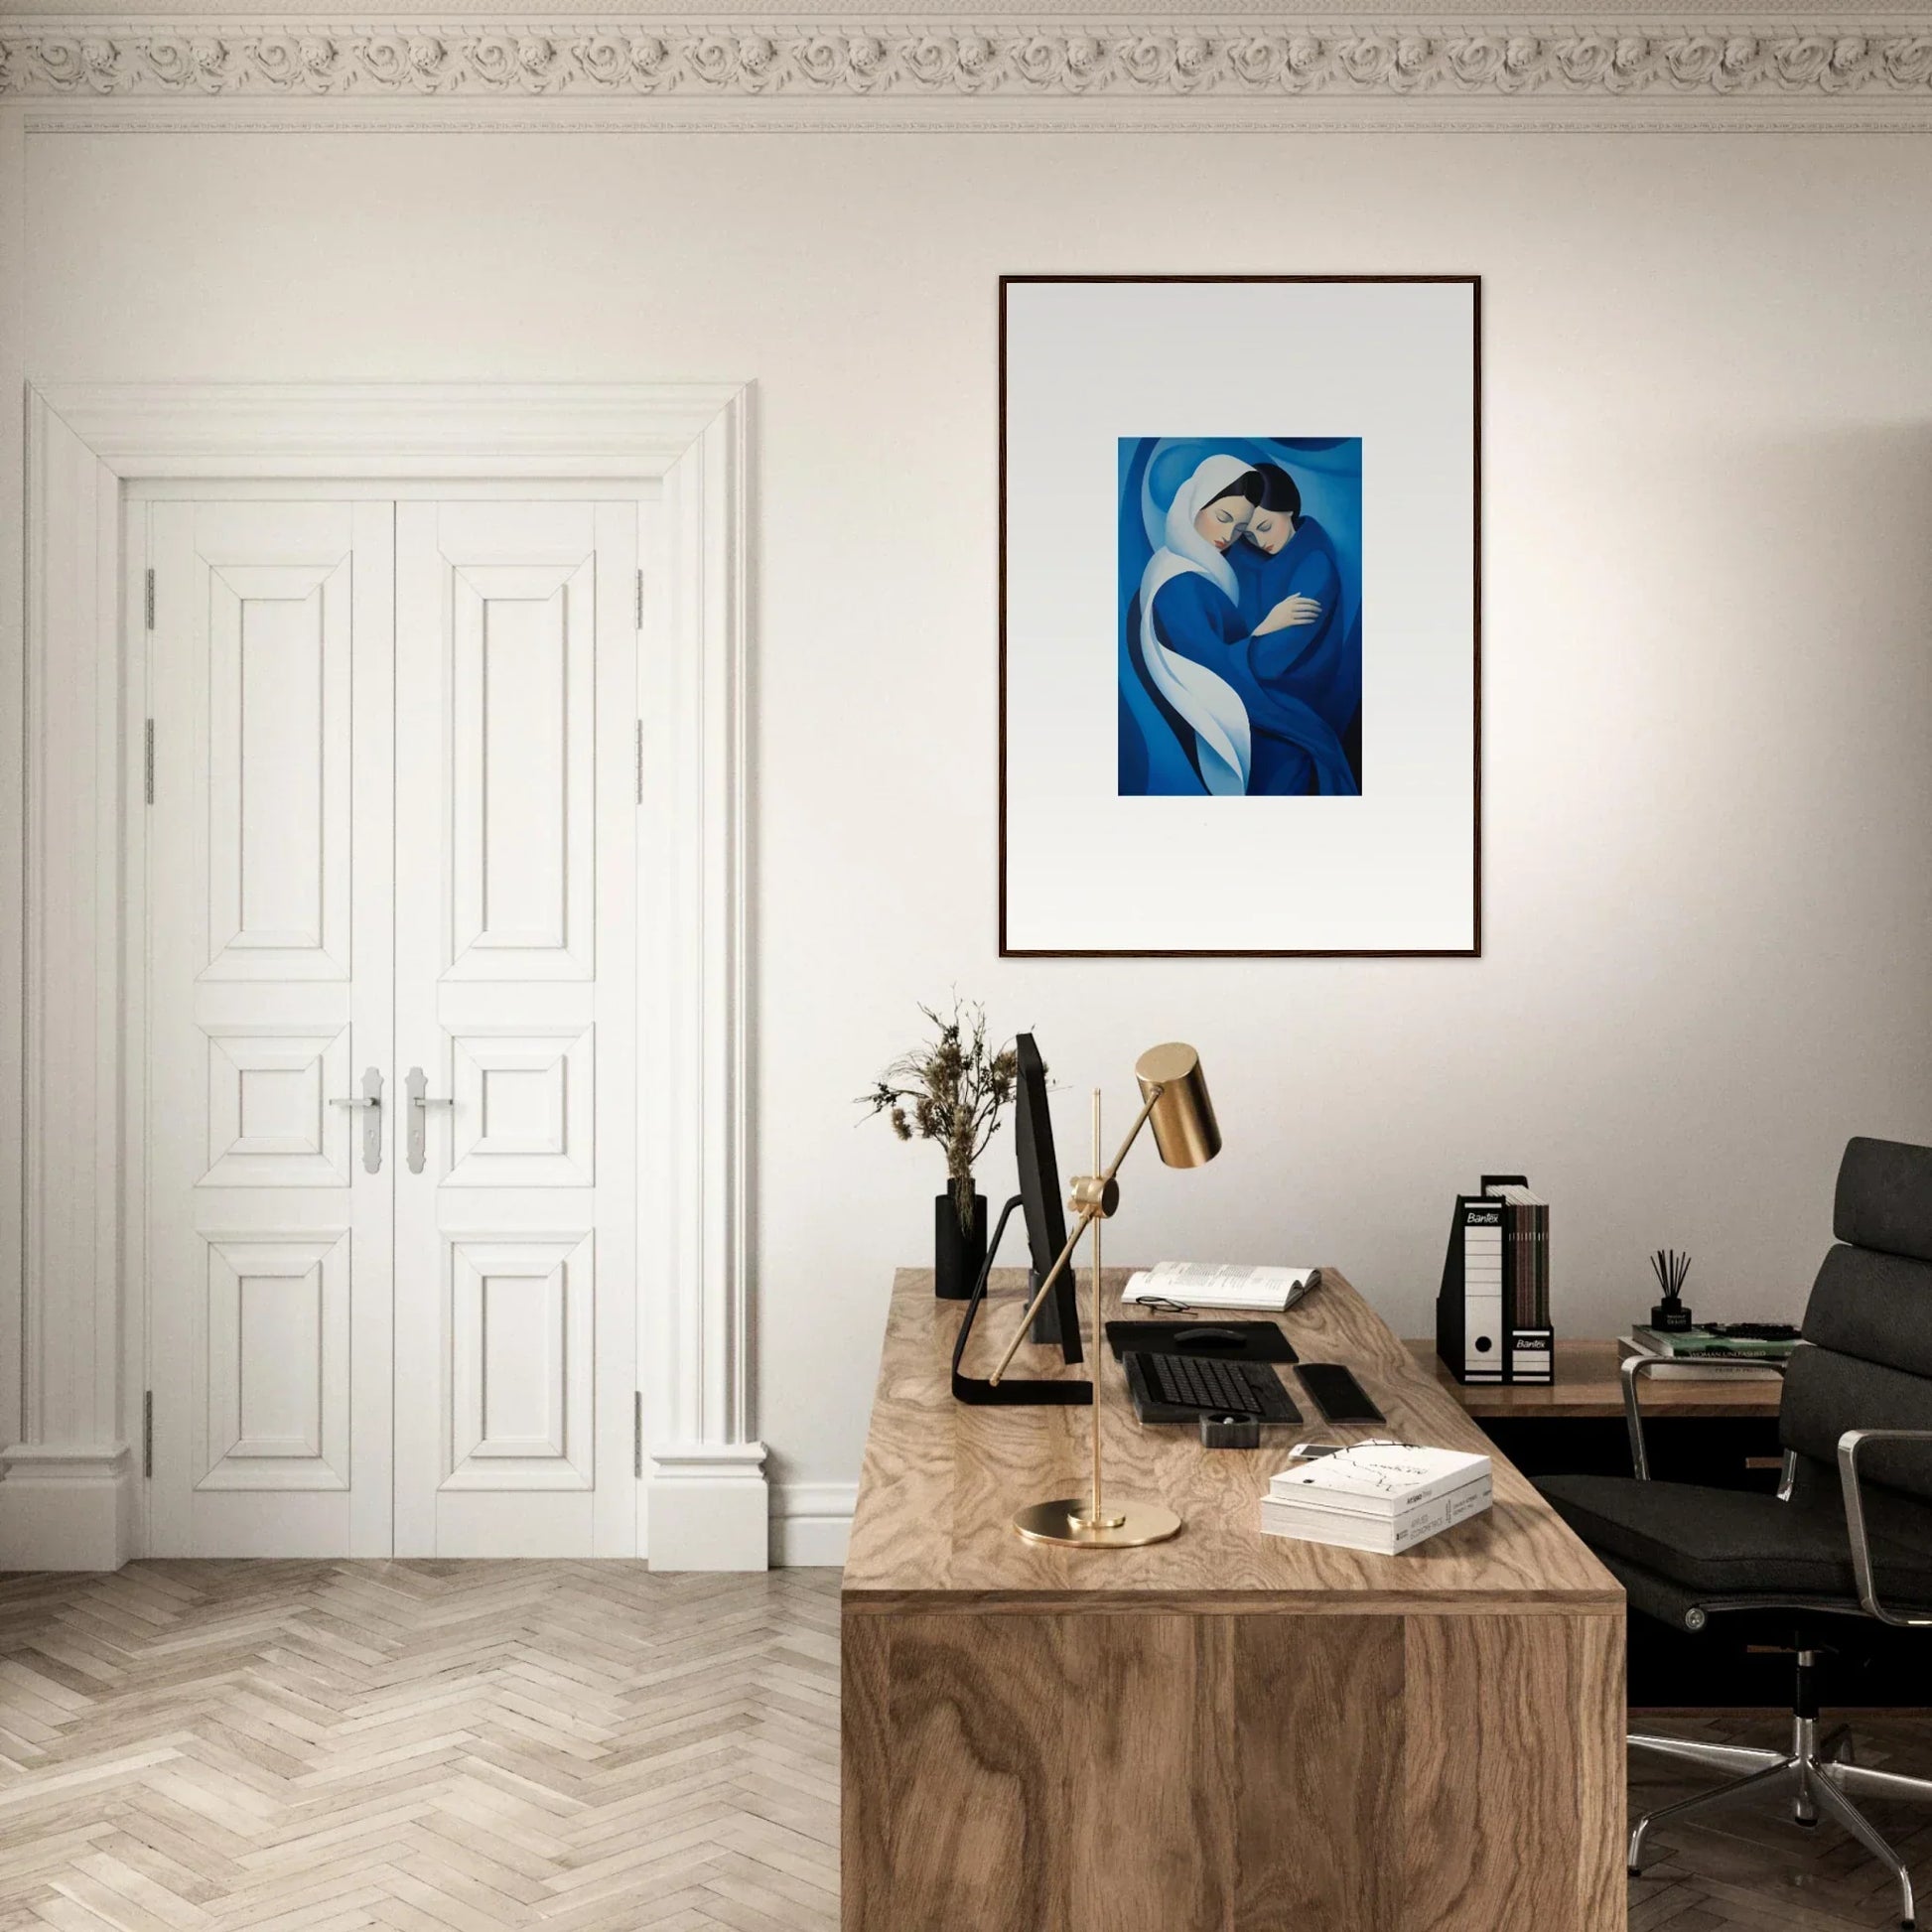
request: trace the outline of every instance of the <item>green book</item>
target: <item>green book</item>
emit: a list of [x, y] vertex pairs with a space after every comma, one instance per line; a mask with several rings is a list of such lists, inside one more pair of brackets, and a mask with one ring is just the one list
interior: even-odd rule
[[1631, 1330], [1632, 1340], [1646, 1352], [1678, 1358], [1709, 1357], [1779, 1361], [1788, 1358], [1797, 1344], [1794, 1340], [1769, 1340], [1717, 1334], [1701, 1326], [1679, 1331], [1666, 1331], [1639, 1325]]

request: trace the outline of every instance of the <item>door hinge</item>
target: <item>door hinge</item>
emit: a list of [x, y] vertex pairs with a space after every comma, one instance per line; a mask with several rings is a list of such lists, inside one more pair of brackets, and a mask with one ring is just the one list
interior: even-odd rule
[[639, 1479], [643, 1477], [643, 1430], [642, 1397], [640, 1391], [633, 1393], [633, 1476]]
[[144, 1391], [143, 1408], [143, 1477], [151, 1478], [153, 1474], [154, 1427], [154, 1414], [153, 1391]]
[[644, 797], [644, 722], [640, 719], [635, 722], [635, 750], [634, 764], [635, 786], [635, 802], [641, 805]]
[[155, 627], [156, 604], [156, 570], [150, 566], [145, 572], [144, 598], [145, 620], [145, 628], [151, 632]]
[[151, 718], [145, 721], [144, 761], [144, 782], [145, 802], [151, 806], [155, 801], [155, 724]]
[[634, 627], [641, 632], [644, 624], [644, 571], [640, 568], [635, 571]]

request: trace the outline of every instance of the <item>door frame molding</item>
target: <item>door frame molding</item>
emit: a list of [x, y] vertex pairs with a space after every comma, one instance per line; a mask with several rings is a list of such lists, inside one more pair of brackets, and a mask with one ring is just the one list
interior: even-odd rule
[[656, 1006], [639, 1038], [638, 1380], [644, 1427], [637, 1543], [658, 1568], [762, 1569], [768, 1558], [764, 1449], [754, 1434], [749, 1221], [747, 791], [751, 384], [621, 385], [28, 384], [24, 706], [24, 1281], [18, 1310], [0, 1310], [0, 1333], [19, 1322], [19, 1396], [0, 1391], [0, 1568], [113, 1568], [139, 1552], [144, 1512], [136, 1507], [146, 1352], [140, 1113], [144, 932], [139, 813], [144, 763], [142, 652], [121, 645], [139, 632], [139, 564], [125, 540], [124, 483], [165, 480], [491, 482], [657, 480], [662, 495], [655, 608], [639, 655], [658, 704], [645, 723], [644, 777], [662, 806], [640, 819], [640, 984]]

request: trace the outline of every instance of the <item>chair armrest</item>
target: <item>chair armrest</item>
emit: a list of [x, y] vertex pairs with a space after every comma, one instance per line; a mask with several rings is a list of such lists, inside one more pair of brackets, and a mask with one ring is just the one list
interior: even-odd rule
[[1932, 1430], [1883, 1429], [1846, 1431], [1838, 1443], [1838, 1457], [1852, 1560], [1861, 1602], [1865, 1612], [1881, 1622], [1897, 1626], [1932, 1626], [1932, 1608], [1889, 1609], [1879, 1601], [1873, 1577], [1857, 1463], [1860, 1449], [1868, 1443], [1909, 1442], [1932, 1445]]
[[[1643, 1375], [1673, 1362], [1675, 1358], [1644, 1355], [1626, 1357], [1619, 1366], [1634, 1475], [1640, 1480], [1650, 1480], [1638, 1386]], [[1698, 1367], [1727, 1370], [1772, 1368], [1781, 1378], [1787, 1365], [1786, 1361], [1747, 1359], [1739, 1357], [1697, 1357]]]

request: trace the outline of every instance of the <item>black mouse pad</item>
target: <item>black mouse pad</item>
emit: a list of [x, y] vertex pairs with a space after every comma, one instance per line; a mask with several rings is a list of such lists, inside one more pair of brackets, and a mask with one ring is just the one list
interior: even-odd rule
[[1228, 1360], [1247, 1360], [1276, 1363], [1295, 1363], [1300, 1359], [1279, 1326], [1273, 1321], [1194, 1319], [1177, 1321], [1118, 1320], [1106, 1323], [1108, 1338], [1117, 1359], [1125, 1350]]

